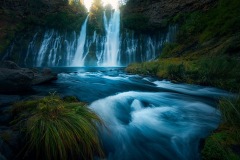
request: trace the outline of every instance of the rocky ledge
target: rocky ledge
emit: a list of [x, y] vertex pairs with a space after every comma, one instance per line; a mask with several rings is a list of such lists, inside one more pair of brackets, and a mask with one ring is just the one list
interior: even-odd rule
[[50, 82], [57, 79], [57, 74], [52, 73], [51, 69], [47, 68], [46, 68], [41, 71], [39, 71], [35, 69], [25, 68], [21, 68], [16, 64], [14, 62], [8, 61], [4, 61], [0, 63], [0, 93], [8, 93], [24, 92], [31, 89], [32, 86], [44, 83]]

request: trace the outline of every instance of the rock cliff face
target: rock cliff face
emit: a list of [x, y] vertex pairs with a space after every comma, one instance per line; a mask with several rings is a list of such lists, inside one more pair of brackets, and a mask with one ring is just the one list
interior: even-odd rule
[[198, 10], [207, 10], [216, 4], [217, 0], [150, 0], [129, 0], [127, 3], [126, 7], [124, 8], [124, 12], [123, 17], [132, 14], [139, 14], [139, 13], [146, 17], [148, 17], [149, 21], [148, 20], [149, 25], [159, 25], [164, 22], [163, 21], [164, 19], [175, 16], [179, 13], [183, 13], [190, 12]]

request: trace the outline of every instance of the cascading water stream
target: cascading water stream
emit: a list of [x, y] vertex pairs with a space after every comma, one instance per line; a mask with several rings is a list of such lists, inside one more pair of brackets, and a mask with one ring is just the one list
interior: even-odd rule
[[45, 33], [44, 37], [44, 41], [43, 41], [40, 49], [37, 55], [38, 55], [36, 59], [36, 65], [37, 67], [41, 67], [44, 60], [46, 53], [47, 55], [48, 45], [49, 47], [53, 34], [54, 36], [54, 31], [52, 30], [50, 31]]
[[[175, 26], [169, 26], [168, 30], [163, 32], [152, 35], [142, 34], [137, 34], [133, 31], [129, 30], [124, 30], [120, 33], [120, 11], [116, 9], [112, 11], [108, 18], [105, 11], [103, 15], [104, 33], [97, 33], [96, 31], [88, 32], [88, 23], [89, 17], [87, 17], [81, 27], [81, 30], [79, 36], [75, 31], [71, 32], [67, 31], [63, 33], [52, 29], [45, 30], [45, 29], [36, 30], [35, 34], [27, 40], [24, 37], [20, 37], [14, 41], [1, 59], [13, 59], [21, 65], [28, 66], [39, 67], [76, 66], [101, 66], [105, 67], [114, 66], [125, 66], [131, 63], [148, 61], [153, 60], [160, 54], [165, 43], [173, 42], [175, 40], [177, 27]], [[29, 43], [20, 43], [22, 38]]]
[[119, 54], [120, 50], [120, 11], [118, 10], [114, 10], [114, 11], [111, 15], [111, 17], [109, 21], [107, 19], [105, 11], [104, 14], [104, 25], [106, 33], [106, 37], [105, 48], [103, 55], [102, 66], [119, 66], [120, 64]]
[[84, 62], [86, 55], [84, 55], [84, 48], [86, 40], [87, 23], [89, 17], [88, 15], [87, 17], [83, 24], [81, 28], [81, 32], [79, 37], [78, 40], [78, 44], [77, 48], [72, 64], [72, 66], [84, 66]]
[[88, 103], [90, 108], [98, 114], [104, 122], [103, 126], [99, 125], [99, 134], [105, 154], [104, 160], [161, 160], [201, 160], [199, 146], [200, 140], [208, 136], [217, 127], [221, 120], [221, 116], [219, 110], [215, 108], [217, 104], [217, 100], [221, 98], [231, 96], [227, 92], [217, 89], [207, 87], [182, 84], [176, 84], [166, 81], [160, 81], [151, 77], [142, 77], [138, 75], [128, 75], [124, 73], [122, 69], [109, 67], [91, 68], [85, 68], [71, 67], [59, 68], [55, 67], [54, 71], [59, 72], [58, 79], [53, 85], [45, 85], [35, 86], [37, 93], [46, 94], [52, 91], [56, 91], [61, 95], [76, 95], [80, 100]]

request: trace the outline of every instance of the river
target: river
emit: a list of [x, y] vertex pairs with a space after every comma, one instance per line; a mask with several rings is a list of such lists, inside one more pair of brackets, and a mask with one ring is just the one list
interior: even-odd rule
[[67, 67], [65, 68], [53, 68], [54, 71], [59, 73], [58, 80], [50, 84], [45, 85], [35, 86], [34, 89], [36, 95], [45, 95], [50, 92], [56, 92], [63, 96], [69, 95], [78, 97], [79, 100], [88, 103], [90, 108], [93, 110], [104, 120], [106, 127], [100, 127], [100, 136], [106, 154], [106, 158], [110, 160], [157, 160], [161, 159], [168, 160], [192, 160], [200, 159], [200, 154], [199, 147], [201, 140], [210, 134], [213, 130], [217, 128], [220, 122], [220, 113], [216, 106], [217, 100], [223, 96], [228, 96], [227, 92], [215, 88], [184, 84], [175, 84], [168, 81], [158, 79], [151, 77], [145, 77], [137, 75], [130, 75], [125, 73], [123, 68], [113, 68], [89, 67], [87, 68]]

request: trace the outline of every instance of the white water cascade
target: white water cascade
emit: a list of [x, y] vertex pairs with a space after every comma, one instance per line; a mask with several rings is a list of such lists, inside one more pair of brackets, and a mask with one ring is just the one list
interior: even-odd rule
[[[92, 30], [88, 30], [88, 21], [89, 17], [86, 18], [81, 27], [80, 33], [74, 31], [70, 32], [68, 31], [62, 32], [52, 29], [37, 29], [32, 36], [24, 36], [16, 38], [4, 55], [0, 58], [4, 60], [7, 59], [16, 59], [19, 65], [37, 67], [77, 66], [79, 67], [90, 66], [101, 66], [106, 67], [125, 66], [131, 63], [138, 62], [143, 62], [153, 60], [160, 55], [163, 47], [165, 43], [170, 43], [175, 41], [177, 32], [177, 25], [169, 26], [168, 29], [154, 34], [140, 34], [130, 30], [125, 29], [120, 32], [120, 10], [113, 10], [109, 15], [104, 12], [103, 17], [103, 32], [99, 32]], [[21, 43], [23, 38], [25, 43]]]
[[102, 66], [119, 66], [120, 64], [119, 51], [120, 53], [120, 12], [119, 10], [115, 10], [111, 15], [111, 16], [108, 22], [105, 11], [104, 14], [104, 25], [106, 33], [106, 37], [105, 48], [103, 55]]
[[39, 51], [37, 55], [38, 55], [36, 61], [37, 67], [41, 67], [44, 60], [45, 56], [46, 55], [48, 50], [48, 46], [49, 46], [54, 33], [52, 29], [51, 31], [45, 33], [44, 38], [44, 39], [41, 46]]
[[84, 56], [84, 48], [86, 39], [87, 23], [89, 15], [88, 17], [87, 15], [87, 17], [83, 24], [81, 28], [81, 32], [79, 37], [78, 40], [78, 44], [77, 48], [73, 61], [72, 66], [84, 66], [84, 61], [86, 57], [86, 53]]

